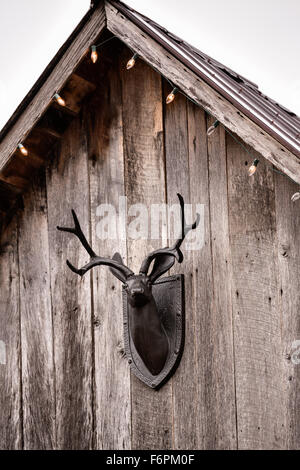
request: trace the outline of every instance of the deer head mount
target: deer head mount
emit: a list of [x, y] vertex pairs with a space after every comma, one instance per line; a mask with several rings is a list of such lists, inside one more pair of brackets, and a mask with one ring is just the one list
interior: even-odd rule
[[[187, 225], [185, 218], [183, 197], [178, 193], [181, 210], [181, 234], [173, 246], [159, 249], [148, 254], [142, 263], [139, 274], [136, 274], [124, 264], [119, 253], [115, 253], [112, 258], [100, 257], [93, 251], [81, 229], [76, 213], [72, 210], [74, 222], [74, 227], [57, 227], [58, 230], [71, 233], [77, 236], [90, 256], [90, 261], [78, 270], [67, 260], [68, 267], [75, 273], [81, 276], [94, 267], [102, 265], [109, 266], [111, 273], [123, 283], [124, 287], [127, 305], [125, 322], [128, 326], [129, 340], [127, 341], [129, 350], [128, 355], [135, 356], [144, 369], [143, 374], [136, 374], [146, 383], [156, 389], [162, 380], [154, 380], [158, 375], [165, 377], [164, 370], [174, 346], [171, 336], [172, 332], [168, 331], [169, 319], [163, 319], [158, 307], [153, 291], [153, 287], [160, 276], [167, 272], [174, 264], [176, 259], [181, 264], [183, 260], [183, 255], [180, 249], [182, 242], [189, 231], [196, 229], [200, 220], [199, 213], [194, 224]], [[148, 272], [153, 261], [153, 268]], [[174, 322], [172, 329], [177, 329]], [[130, 354], [132, 349], [134, 349], [134, 354]], [[146, 374], [147, 380], [142, 379]], [[132, 359], [128, 359], [131, 364]]]

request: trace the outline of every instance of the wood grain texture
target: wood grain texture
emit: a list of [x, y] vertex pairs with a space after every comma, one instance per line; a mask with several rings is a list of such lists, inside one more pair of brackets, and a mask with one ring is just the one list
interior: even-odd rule
[[105, 2], [105, 7], [107, 19], [107, 28], [140, 56], [175, 84], [190, 97], [233, 132], [237, 133], [239, 136], [278, 168], [287, 174], [300, 184], [300, 159], [265, 132], [257, 125], [214, 90], [210, 86], [188, 69], [178, 60], [166, 52], [164, 48], [157, 43], [148, 35], [118, 12], [109, 2]]
[[51, 272], [51, 294], [54, 322], [54, 351], [56, 378], [56, 415], [57, 449], [87, 449], [93, 446], [93, 392], [92, 388], [93, 366], [92, 318], [91, 303], [91, 282], [89, 273], [82, 278], [72, 272], [66, 265], [67, 258], [76, 266], [82, 266], [89, 261], [89, 256], [75, 236], [57, 230], [56, 226], [73, 226], [71, 211], [72, 207], [76, 212], [82, 228], [88, 240], [90, 236], [89, 186], [87, 156], [86, 137], [80, 119], [75, 119], [65, 134], [61, 149], [57, 154], [53, 165], [47, 173], [47, 192], [50, 264]]
[[14, 211], [17, 206], [19, 206], [21, 190], [15, 186], [7, 182], [4, 182], [0, 180], [0, 211], [4, 214], [8, 214]]
[[[198, 429], [196, 425], [196, 417], [199, 412], [198, 389], [198, 373], [197, 360], [195, 352], [195, 312], [193, 302], [189, 301], [194, 298], [193, 283], [193, 252], [185, 249], [188, 242], [189, 236], [182, 245], [184, 260], [182, 266], [175, 262], [172, 272], [185, 274], [185, 302], [186, 306], [185, 337], [185, 350], [178, 369], [173, 378], [172, 385], [174, 422], [173, 423], [173, 446], [177, 449], [195, 449], [199, 441]], [[178, 191], [184, 198], [185, 204], [190, 204], [189, 144], [188, 130], [187, 102], [185, 97], [177, 95], [174, 102], [165, 106], [164, 119], [167, 193], [168, 205], [179, 204], [177, 195]], [[169, 227], [169, 247], [173, 244], [180, 234], [173, 231], [173, 227]], [[170, 92], [170, 86], [165, 84], [164, 93], [165, 98]], [[188, 213], [186, 216], [188, 221]]]
[[196, 444], [195, 448], [200, 449], [210, 448], [214, 439], [214, 426], [211, 426], [211, 422], [214, 417], [214, 409], [211, 405], [210, 400], [211, 380], [207, 380], [214, 366], [214, 355], [211, 354], [212, 348], [211, 338], [213, 326], [211, 319], [213, 287], [210, 229], [209, 180], [208, 167], [208, 157], [206, 133], [206, 115], [202, 109], [188, 101], [187, 102], [188, 143], [190, 198], [191, 205], [203, 204], [201, 211], [201, 206], [195, 209], [200, 215], [201, 219], [197, 230], [199, 234], [199, 247], [192, 252], [192, 269], [193, 293], [192, 302], [187, 300], [188, 304], [187, 308], [192, 308], [193, 316], [190, 320], [193, 328], [194, 354], [190, 359], [192, 364], [191, 381], [193, 381], [196, 394], [194, 398], [194, 423]]
[[100, 4], [92, 14], [89, 20], [78, 34], [65, 53], [54, 68], [47, 79], [33, 98], [30, 105], [23, 112], [15, 124], [3, 139], [0, 145], [0, 171], [4, 168], [10, 157], [14, 152], [19, 142], [24, 141], [27, 135], [47, 109], [55, 93], [60, 90], [86, 53], [86, 52], [105, 27], [105, 13], [103, 4]]
[[[205, 396], [206, 406], [211, 410], [207, 425], [209, 429], [209, 438], [206, 442], [206, 446], [211, 449], [235, 449], [237, 444], [236, 431], [236, 415], [233, 342], [231, 286], [232, 288], [232, 263], [229, 236], [227, 185], [226, 148], [224, 127], [219, 126], [208, 140], [209, 181], [211, 253], [213, 278], [212, 291], [213, 296], [209, 322], [207, 344], [210, 352], [207, 356], [206, 392]], [[212, 125], [213, 119], [207, 118], [207, 128]]]
[[75, 73], [73, 73], [69, 78], [62, 92], [62, 95], [66, 103], [66, 107], [59, 107], [63, 111], [66, 109], [71, 111], [74, 113], [78, 114], [80, 110], [82, 102], [84, 98], [95, 90], [95, 85], [89, 81], [88, 81]]
[[300, 266], [299, 262], [300, 254], [300, 217], [298, 201], [294, 202], [291, 201], [291, 195], [300, 189], [297, 186], [282, 175], [275, 174], [276, 224], [278, 243], [278, 259], [280, 282], [279, 288], [281, 304], [281, 323], [284, 360], [285, 364], [283, 379], [284, 391], [286, 395], [286, 421], [285, 430], [286, 438], [285, 449], [300, 449], [300, 381], [299, 352], [300, 328], [299, 312], [300, 310]]
[[252, 178], [248, 176], [247, 167], [250, 156], [228, 135], [227, 138], [229, 205], [231, 246], [233, 263], [233, 287], [232, 291], [234, 326], [237, 407], [238, 445], [240, 449], [278, 449], [285, 448], [286, 432], [286, 391], [288, 383], [284, 376], [285, 363], [282, 341], [281, 306], [280, 301], [278, 269], [274, 185], [273, 173], [264, 160], [260, 162], [259, 169]]
[[1, 176], [0, 174], [0, 179], [3, 183], [7, 183], [21, 190], [22, 192], [26, 190], [26, 189], [29, 185], [30, 184], [28, 180], [22, 177], [15, 175], [10, 176], [6, 176], [2, 174]]
[[0, 180], [12, 185], [22, 192], [26, 191], [26, 188], [30, 186], [32, 178], [33, 180], [36, 173], [35, 170], [41, 166], [41, 163], [38, 163], [35, 159], [31, 158], [24, 157], [20, 152], [16, 152], [11, 158], [9, 163], [3, 171], [0, 176]]
[[[193, 352], [183, 369], [189, 371], [186, 380], [188, 384], [186, 394], [190, 400], [182, 400], [191, 415], [191, 431], [194, 425], [194, 448], [203, 449], [236, 449], [235, 414], [235, 394], [233, 382], [232, 325], [231, 327], [229, 302], [222, 290], [225, 282], [228, 289], [231, 280], [227, 278], [229, 269], [223, 257], [225, 252], [229, 259], [227, 211], [226, 204], [220, 205], [216, 198], [222, 191], [226, 191], [226, 165], [223, 132], [214, 135], [214, 140], [207, 143], [206, 132], [207, 127], [205, 112], [187, 100], [188, 143], [190, 202], [194, 205], [198, 204], [203, 205], [196, 209], [201, 215], [198, 239], [199, 247], [191, 252], [192, 274], [193, 287], [191, 296], [187, 295], [187, 308], [192, 309], [193, 315], [190, 316], [190, 334], [192, 338]], [[222, 287], [216, 286], [214, 282], [213, 270], [216, 270], [222, 283]], [[219, 224], [224, 226], [219, 237], [215, 236]], [[209, 206], [212, 199], [212, 204], [217, 204], [217, 211]], [[185, 427], [182, 427], [182, 439], [184, 440]], [[194, 390], [194, 399], [189, 390]], [[191, 436], [188, 443], [193, 441]]]
[[[115, 59], [108, 70], [105, 79], [106, 86], [101, 88], [86, 107], [87, 124], [88, 128], [91, 211], [91, 223], [92, 245], [95, 252], [102, 256], [111, 258], [115, 252], [120, 252], [126, 265], [126, 233], [125, 224], [119, 224], [119, 197], [124, 195], [124, 170], [123, 147], [122, 108], [122, 97], [118, 55], [116, 53]], [[113, 276], [108, 267], [103, 266], [94, 269], [92, 274], [93, 284], [95, 372], [96, 441], [94, 446], [98, 449], [131, 449], [131, 424], [130, 371], [124, 352], [122, 310], [122, 283]], [[104, 219], [109, 213], [109, 221], [105, 228], [109, 231], [109, 223], [114, 224], [115, 232], [111, 240], [108, 233], [101, 235]], [[107, 204], [106, 209], [111, 212], [98, 212], [98, 207], [102, 204]]]
[[0, 305], [0, 341], [2, 341], [2, 350], [0, 368], [0, 449], [6, 450], [21, 449], [23, 444], [21, 400], [21, 379], [20, 332], [19, 293], [18, 239], [17, 234], [17, 221], [13, 220], [2, 236], [0, 248], [0, 284], [1, 288]]
[[20, 219], [19, 232], [20, 297], [22, 365], [23, 417], [24, 425], [24, 449], [53, 449], [55, 445], [55, 402], [53, 348], [52, 320], [50, 285], [47, 207], [45, 180], [45, 174], [43, 171], [36, 180], [24, 201], [24, 210]]
[[[128, 207], [132, 204], [145, 204], [149, 211], [151, 204], [166, 203], [163, 138], [162, 99], [161, 80], [160, 76], [147, 67], [142, 61], [138, 61], [133, 70], [126, 71], [125, 66], [132, 53], [128, 50], [123, 54], [122, 73], [123, 120], [124, 140], [125, 175], [125, 189], [128, 200]], [[172, 400], [171, 381], [155, 393], [131, 374], [132, 418], [132, 449], [168, 449], [172, 447]], [[128, 266], [137, 273], [145, 255], [151, 251], [167, 244], [167, 235], [166, 226], [163, 226], [162, 235], [159, 240], [139, 239], [134, 240], [128, 237], [127, 241], [128, 259]]]
[[[300, 330], [299, 313], [300, 301], [299, 286], [300, 226], [299, 204], [291, 202], [290, 197], [298, 188], [285, 177], [275, 174], [267, 161], [261, 158], [256, 174], [248, 178], [249, 155], [219, 126], [209, 138], [205, 131], [213, 122], [203, 111], [180, 95], [167, 107], [164, 102], [169, 86], [162, 90], [161, 78], [140, 59], [130, 72], [124, 66], [133, 53], [115, 40], [103, 55], [103, 61], [93, 65], [93, 82], [98, 88], [66, 131], [62, 119], [51, 130], [61, 137], [62, 146], [50, 155], [45, 185], [42, 172], [24, 198], [24, 211], [19, 220], [14, 219], [2, 235], [0, 256], [0, 448], [117, 449], [298, 449], [300, 436], [299, 417], [299, 366], [296, 362]], [[187, 250], [187, 240], [183, 243], [184, 263], [173, 267], [172, 273], [186, 273], [186, 343], [183, 358], [174, 376], [156, 393], [131, 374], [124, 355], [120, 282], [104, 267], [96, 268], [81, 279], [69, 270], [65, 263], [67, 258], [76, 266], [83, 266], [90, 258], [76, 237], [56, 230], [56, 225], [72, 226], [71, 207], [76, 210], [83, 230], [96, 252], [106, 257], [119, 250], [129, 267], [137, 272], [145, 255], [151, 250], [168, 244], [168, 225], [164, 221], [158, 239], [131, 239], [129, 227], [135, 216], [128, 216], [127, 234], [124, 221], [117, 226], [116, 237], [110, 240], [99, 238], [101, 215], [96, 208], [103, 202], [118, 210], [120, 195], [128, 195], [128, 206], [142, 202], [150, 212], [151, 204], [177, 203], [177, 191], [183, 194], [186, 202], [203, 204], [203, 247], [195, 251]], [[20, 194], [19, 181], [0, 182], [0, 217], [10, 210]], [[51, 108], [40, 125], [52, 124]], [[12, 158], [5, 177], [11, 178], [14, 162]], [[30, 142], [40, 142], [37, 128]], [[29, 163], [19, 174], [32, 171]]]

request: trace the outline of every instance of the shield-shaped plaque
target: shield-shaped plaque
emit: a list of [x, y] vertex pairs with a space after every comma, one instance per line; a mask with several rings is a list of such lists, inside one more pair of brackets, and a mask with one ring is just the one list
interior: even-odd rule
[[184, 198], [178, 193], [181, 211], [181, 234], [172, 246], [157, 249], [147, 254], [142, 263], [138, 274], [134, 273], [129, 267], [125, 265], [120, 254], [116, 252], [112, 258], [98, 256], [89, 244], [81, 229], [76, 213], [72, 211], [74, 227], [57, 227], [58, 230], [76, 235], [90, 256], [90, 261], [78, 269], [67, 260], [68, 267], [75, 273], [82, 276], [91, 269], [97, 266], [104, 265], [108, 266], [112, 274], [123, 283], [123, 312], [125, 352], [133, 372], [140, 380], [153, 389], [157, 389], [171, 377], [180, 361], [184, 345], [184, 275], [179, 275], [167, 277], [160, 279], [174, 264], [176, 259], [180, 264], [183, 260], [183, 254], [180, 248], [187, 233], [197, 228], [200, 218], [198, 213], [195, 223], [187, 224], [184, 212]]
[[158, 375], [152, 375], [144, 363], [136, 349], [130, 333], [128, 309], [127, 291], [123, 287], [123, 310], [124, 338], [125, 352], [132, 371], [140, 380], [153, 389], [159, 389], [171, 376], [175, 371], [180, 361], [183, 352], [184, 344], [184, 326], [185, 322], [184, 301], [184, 277], [183, 274], [162, 278], [154, 283], [152, 287], [152, 292], [158, 309], [158, 313], [169, 342], [169, 352], [164, 367]]

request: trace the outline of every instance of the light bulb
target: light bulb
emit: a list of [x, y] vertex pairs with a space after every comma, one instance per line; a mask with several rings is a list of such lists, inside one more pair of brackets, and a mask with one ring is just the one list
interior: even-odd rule
[[58, 102], [59, 105], [64, 106], [66, 105], [64, 104], [66, 104], [64, 99], [57, 93], [54, 95], [54, 99]]
[[96, 46], [94, 45], [92, 45], [91, 48], [91, 59], [93, 63], [97, 63], [96, 62], [98, 58], [98, 55], [96, 50]]
[[216, 120], [213, 124], [213, 125], [208, 128], [207, 131], [207, 136], [210, 136], [215, 130], [217, 126], [218, 128], [219, 123], [220, 124], [218, 120]]
[[179, 90], [175, 87], [167, 97], [166, 100], [166, 104], [170, 104], [174, 99], [176, 94], [178, 91]]
[[127, 63], [126, 68], [128, 70], [132, 68], [133, 67], [134, 67], [136, 60], [136, 59], [138, 56], [139, 55], [135, 53], [132, 57]]
[[28, 155], [28, 151], [21, 142], [20, 144], [19, 142], [18, 147], [19, 149], [24, 156], [27, 156]]
[[250, 167], [249, 166], [248, 172], [249, 176], [251, 176], [256, 172], [257, 166], [259, 162], [259, 160], [257, 159], [255, 159]]

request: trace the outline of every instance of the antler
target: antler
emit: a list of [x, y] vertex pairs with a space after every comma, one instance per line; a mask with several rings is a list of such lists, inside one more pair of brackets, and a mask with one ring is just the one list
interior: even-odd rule
[[[183, 255], [180, 249], [180, 247], [186, 236], [189, 231], [195, 229], [198, 225], [200, 220], [200, 216], [197, 212], [196, 217], [197, 215], [196, 221], [192, 224], [188, 225], [185, 219], [184, 204], [184, 200], [180, 193], [176, 193], [179, 199], [181, 210], [181, 237], [177, 239], [175, 243], [172, 247], [168, 247], [156, 250], [152, 252], [146, 257], [141, 266], [140, 273], [143, 274], [147, 274], [150, 265], [153, 259], [164, 256], [168, 255], [174, 257], [180, 264], [183, 260]], [[170, 268], [165, 265], [167, 267], [163, 267], [163, 272], [161, 271], [158, 273], [160, 274], [154, 277], [156, 278], [158, 277]], [[170, 267], [173, 265], [174, 261], [173, 261]]]
[[134, 274], [128, 267], [112, 259], [108, 258], [103, 258], [96, 255], [87, 241], [81, 229], [78, 219], [74, 210], [72, 208], [72, 213], [74, 221], [74, 228], [56, 226], [58, 230], [67, 232], [73, 234], [77, 236], [84, 247], [89, 254], [91, 258], [90, 262], [86, 264], [86, 265], [79, 269], [75, 268], [67, 259], [67, 264], [70, 269], [75, 273], [82, 276], [89, 270], [94, 267], [98, 265], [106, 265], [116, 269], [122, 273], [126, 278]]

